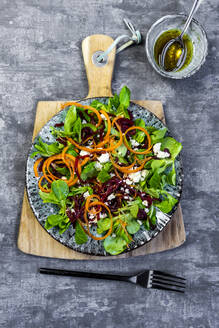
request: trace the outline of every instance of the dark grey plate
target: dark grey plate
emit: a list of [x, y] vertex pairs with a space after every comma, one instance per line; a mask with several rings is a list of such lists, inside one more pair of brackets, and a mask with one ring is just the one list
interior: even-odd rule
[[[44, 204], [38, 194], [38, 181], [33, 172], [33, 166], [36, 158], [32, 159], [29, 154], [27, 162], [26, 179], [27, 192], [31, 208], [40, 224], [44, 227], [47, 216], [58, 212], [56, 205], [50, 204]], [[57, 228], [53, 228], [47, 232], [55, 239], [64, 245], [76, 251], [92, 255], [111, 256], [105, 251], [101, 241], [96, 241], [90, 238], [86, 244], [80, 245], [76, 244], [74, 237], [74, 229], [72, 224], [67, 231], [60, 236]], [[152, 231], [146, 231], [141, 225], [141, 229], [133, 236], [133, 241], [130, 245], [129, 251], [141, 246], [156, 237], [170, 221], [172, 216], [176, 209], [178, 202], [172, 211], [172, 212], [166, 215], [161, 212], [158, 213], [158, 219], [156, 228]], [[129, 108], [135, 118], [141, 118], [145, 120], [146, 124], [158, 128], [162, 128], [166, 126], [153, 114], [144, 108], [134, 103], [131, 103]], [[54, 142], [55, 140], [50, 131], [50, 127], [64, 120], [66, 114], [66, 110], [62, 110], [49, 121], [41, 130], [36, 138], [41, 137], [46, 142]], [[170, 193], [179, 201], [181, 195], [183, 179], [182, 166], [182, 162], [179, 155], [175, 162], [176, 170], [176, 186], [169, 186], [167, 191]], [[79, 101], [84, 105], [90, 105], [94, 98]], [[103, 98], [95, 98], [106, 104], [108, 100], [107, 96]], [[34, 150], [33, 144], [30, 151], [30, 155]], [[93, 227], [93, 233], [95, 233], [95, 227]], [[171, 135], [168, 130], [168, 135], [171, 136]]]

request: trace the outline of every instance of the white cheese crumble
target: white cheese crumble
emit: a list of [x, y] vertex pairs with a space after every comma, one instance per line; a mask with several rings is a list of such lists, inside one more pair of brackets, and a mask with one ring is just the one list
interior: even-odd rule
[[144, 223], [140, 220], [137, 220], [137, 222], [141, 225]]
[[115, 198], [115, 196], [116, 195], [112, 194], [108, 196], [107, 199], [109, 201]]
[[110, 173], [110, 176], [113, 177], [116, 175], [114, 173]]
[[142, 170], [141, 173], [141, 181], [144, 181], [148, 173], [148, 171], [146, 170]]
[[82, 150], [80, 152], [80, 156], [83, 156], [91, 154], [90, 153], [86, 151]]
[[100, 154], [102, 155], [98, 157], [98, 161], [101, 163], [105, 163], [109, 161], [109, 153], [103, 153], [105, 154]]
[[86, 124], [87, 123], [86, 120], [82, 120], [82, 124]]
[[162, 143], [156, 143], [155, 145], [154, 143], [153, 150], [155, 155], [159, 158], [166, 158], [170, 157], [170, 154], [167, 152], [162, 151], [160, 150], [161, 144]]
[[144, 209], [145, 213], [148, 213], [150, 211], [148, 210], [150, 209], [146, 208]]
[[147, 207], [148, 206], [148, 202], [149, 201], [145, 200], [141, 202], [143, 203], [142, 204]]
[[84, 193], [83, 196], [85, 198], [89, 197], [89, 195], [90, 195], [88, 191]]
[[89, 218], [92, 219], [96, 218], [95, 217], [95, 215], [91, 214], [89, 214]]
[[129, 189], [125, 189], [125, 191], [128, 195], [129, 193]]
[[97, 171], [101, 171], [102, 167], [102, 164], [98, 162], [96, 162], [95, 165], [95, 167]]
[[126, 179], [125, 182], [126, 184], [131, 185], [132, 183], [132, 181], [128, 179]]
[[132, 139], [130, 139], [131, 145], [132, 147], [136, 147], [140, 145], [139, 144], [136, 140]]
[[114, 239], [116, 236], [116, 234], [114, 233], [111, 235]]
[[128, 176], [128, 178], [134, 182], [134, 183], [138, 183], [141, 179], [141, 171], [137, 171], [139, 172], [130, 173]]
[[103, 120], [106, 120], [106, 116], [105, 118], [104, 114], [102, 114], [100, 115]]
[[107, 214], [105, 213], [100, 213], [100, 219], [106, 218], [107, 216]]

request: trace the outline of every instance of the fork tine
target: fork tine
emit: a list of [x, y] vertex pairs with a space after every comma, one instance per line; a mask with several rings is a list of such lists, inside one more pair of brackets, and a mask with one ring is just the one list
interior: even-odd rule
[[186, 281], [174, 280], [176, 279], [170, 278], [166, 278], [164, 275], [164, 277], [160, 275], [153, 275], [153, 278], [151, 279], [155, 280], [153, 279], [162, 280], [164, 284], [166, 281], [167, 283], [170, 282], [176, 284], [178, 284], [183, 287], [184, 286], [186, 285]]
[[181, 293], [184, 293], [184, 290], [177, 289], [173, 288], [169, 288], [161, 285], [154, 284], [151, 288], [165, 290], [173, 291]]
[[170, 286], [182, 288], [182, 289], [186, 287], [185, 285], [181, 285], [174, 282], [170, 283], [172, 282], [168, 282], [166, 281], [161, 279], [153, 278], [152, 281], [152, 286], [155, 282], [156, 285], [156, 283], [161, 284], [166, 286]]
[[183, 280], [186, 281], [186, 279], [182, 277], [177, 276], [167, 273], [155, 270], [153, 272], [154, 274], [158, 274], [162, 276], [171, 277], [177, 279]]

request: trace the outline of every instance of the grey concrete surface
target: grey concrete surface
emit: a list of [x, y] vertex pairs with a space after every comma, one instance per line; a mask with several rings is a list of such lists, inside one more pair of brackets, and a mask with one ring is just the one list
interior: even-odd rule
[[[218, 209], [219, 184], [218, 177], [219, 138], [218, 131], [218, 96], [219, 72], [218, 57], [219, 35], [219, 8], [217, 0], [207, 0], [203, 2], [196, 17], [204, 26], [207, 32], [209, 41], [209, 54], [205, 64], [197, 74], [186, 80], [174, 81], [163, 78], [155, 73], [146, 59], [144, 43], [140, 46], [131, 48], [117, 57], [112, 90], [117, 91], [125, 84], [131, 88], [133, 99], [161, 99], [164, 105], [168, 124], [175, 136], [184, 144], [183, 155], [185, 178], [182, 202], [187, 238], [186, 243], [180, 248], [162, 253], [127, 260], [86, 262], [48, 259], [25, 255], [18, 251], [16, 243], [25, 180], [24, 176], [26, 159], [30, 145], [37, 101], [81, 98], [87, 94], [87, 84], [81, 51], [81, 41], [88, 35], [96, 33], [105, 33], [115, 38], [120, 33], [127, 32], [121, 20], [127, 16], [135, 22], [144, 35], [152, 23], [162, 16], [171, 13], [187, 12], [191, 5], [191, 1], [129, 0], [61, 0], [0, 0], [0, 134], [1, 152], [0, 157], [1, 177], [0, 202], [0, 327], [17, 328], [35, 327], [60, 328], [103, 328], [145, 327], [158, 328], [215, 328], [219, 326], [218, 261], [219, 242]], [[145, 289], [123, 283], [107, 282], [38, 275], [37, 270], [42, 266], [104, 272], [134, 272], [149, 268], [171, 271], [187, 277], [188, 287], [185, 295]]]

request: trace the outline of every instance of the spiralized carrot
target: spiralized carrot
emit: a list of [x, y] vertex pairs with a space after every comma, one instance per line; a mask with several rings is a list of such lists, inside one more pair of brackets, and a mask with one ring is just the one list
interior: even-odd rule
[[[112, 215], [110, 210], [109, 207], [102, 202], [100, 201], [94, 201], [96, 202], [89, 203], [89, 207], [93, 207], [97, 205], [101, 205], [101, 207], [104, 207], [107, 211], [109, 215], [111, 221], [110, 224], [110, 228], [107, 233], [103, 236], [102, 237], [98, 237], [92, 234], [89, 229], [89, 224], [87, 216], [87, 212], [88, 212], [85, 207], [85, 210], [84, 215], [85, 223], [80, 220], [79, 219], [79, 223], [83, 229], [85, 233], [91, 237], [92, 239], [97, 240], [103, 240], [107, 238], [107, 237], [111, 235], [112, 231], [113, 223]], [[86, 225], [86, 229], [85, 227]]]
[[121, 166], [115, 163], [113, 159], [112, 155], [110, 155], [111, 163], [112, 161], [113, 166], [119, 170], [124, 173], [128, 173], [125, 171], [127, 171], [132, 168], [133, 168], [133, 167], [136, 163], [136, 158], [133, 163], [128, 166]]
[[[150, 152], [152, 146], [151, 145], [151, 140], [150, 136], [147, 131], [147, 130], [141, 127], [137, 126], [133, 126], [129, 128], [125, 131], [124, 136], [124, 143], [125, 145], [129, 151], [135, 154], [139, 154], [141, 155], [146, 154]], [[126, 134], [131, 131], [133, 130], [139, 130], [144, 132], [147, 138], [148, 143], [148, 147], [145, 151], [141, 152], [142, 151], [136, 151], [131, 148], [128, 143], [126, 138]]]
[[41, 157], [37, 159], [34, 164], [34, 173], [36, 177], [39, 177], [38, 168], [39, 164], [42, 162], [43, 158]]
[[41, 191], [45, 192], [46, 193], [50, 193], [51, 189], [49, 188], [47, 189], [43, 188], [41, 184], [43, 179], [46, 177], [44, 175], [40, 177], [42, 178], [39, 179], [38, 185]]
[[97, 109], [96, 111], [96, 109], [92, 107], [87, 105], [83, 105], [79, 103], [75, 102], [68, 102], [62, 105], [61, 106], [62, 109], [66, 108], [67, 106], [71, 106], [75, 105], [74, 106], [86, 109], [88, 109], [95, 113], [98, 119], [98, 123], [97, 123], [96, 127], [99, 127], [102, 121], [102, 119], [98, 111]]

